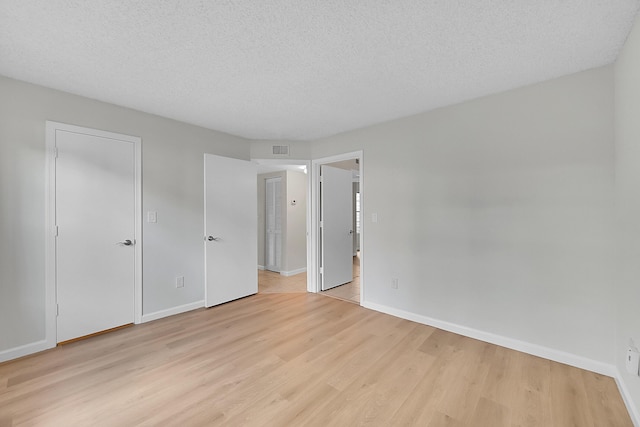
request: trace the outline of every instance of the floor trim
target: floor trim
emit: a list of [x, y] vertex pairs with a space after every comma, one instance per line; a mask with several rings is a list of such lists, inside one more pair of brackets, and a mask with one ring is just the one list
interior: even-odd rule
[[280, 274], [287, 277], [295, 275], [306, 272], [307, 271], [306, 267], [302, 268], [301, 268], [288, 271], [281, 271]]
[[50, 345], [47, 340], [42, 340], [12, 348], [6, 350], [0, 351], [0, 363], [8, 361], [49, 349], [55, 347]]
[[166, 317], [204, 307], [204, 300], [200, 300], [192, 303], [185, 304], [167, 309], [154, 312], [152, 313], [142, 315], [142, 323], [144, 323]]
[[130, 323], [115, 327], [93, 333], [86, 335], [74, 338], [64, 341], [58, 343], [57, 346], [62, 346], [70, 344], [75, 342], [85, 340], [97, 336], [105, 334], [116, 331], [122, 329], [134, 326], [134, 323]]
[[536, 356], [615, 378], [617, 375], [617, 370], [615, 366], [574, 354], [523, 341], [518, 340], [436, 319], [391, 307], [375, 303], [364, 301], [362, 306], [370, 309], [427, 325], [486, 342], [519, 351]]
[[626, 407], [632, 421], [635, 427], [640, 427], [640, 412], [634, 403], [629, 390], [626, 385], [622, 378], [622, 375], [620, 370], [616, 368], [616, 374], [614, 378]]

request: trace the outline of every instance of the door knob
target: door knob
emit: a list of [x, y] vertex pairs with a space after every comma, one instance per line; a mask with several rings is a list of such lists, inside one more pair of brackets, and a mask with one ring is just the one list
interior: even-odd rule
[[220, 237], [215, 237], [210, 235], [210, 236], [207, 237], [207, 240], [210, 241], [219, 241], [220, 239]]
[[133, 241], [128, 239], [121, 242], [119, 242], [116, 244], [127, 246], [131, 246], [133, 243]]

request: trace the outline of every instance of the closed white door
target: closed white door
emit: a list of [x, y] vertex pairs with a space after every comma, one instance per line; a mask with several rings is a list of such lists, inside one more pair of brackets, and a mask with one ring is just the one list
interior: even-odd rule
[[204, 154], [205, 196], [205, 306], [209, 307], [257, 293], [257, 169], [255, 164], [246, 161], [213, 155]]
[[270, 178], [265, 180], [265, 230], [266, 234], [265, 239], [265, 269], [279, 273], [281, 269], [282, 235], [282, 181], [280, 177]]
[[109, 137], [93, 135], [90, 130], [76, 132], [57, 129], [55, 133], [55, 147], [57, 151], [55, 162], [55, 212], [58, 234], [56, 240], [56, 294], [58, 307], [57, 328], [57, 342], [67, 341], [134, 322], [135, 236], [135, 147], [133, 142], [119, 139], [111, 133]]
[[353, 233], [352, 172], [326, 165], [321, 165], [321, 191], [320, 195], [321, 211], [321, 289], [326, 290], [353, 281]]

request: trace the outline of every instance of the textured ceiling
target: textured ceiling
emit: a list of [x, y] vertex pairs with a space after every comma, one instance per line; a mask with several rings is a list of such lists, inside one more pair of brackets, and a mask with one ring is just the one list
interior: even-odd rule
[[253, 139], [314, 139], [610, 63], [614, 61], [632, 25], [640, 0], [238, 0], [216, 1], [172, 0], [0, 0], [0, 71], [3, 75]]

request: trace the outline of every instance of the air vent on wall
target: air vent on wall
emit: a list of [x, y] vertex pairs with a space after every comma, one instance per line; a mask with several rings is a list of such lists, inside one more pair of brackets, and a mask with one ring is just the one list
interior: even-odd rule
[[273, 146], [272, 147], [272, 153], [275, 155], [279, 155], [288, 156], [289, 154], [289, 146], [285, 145], [275, 145]]

